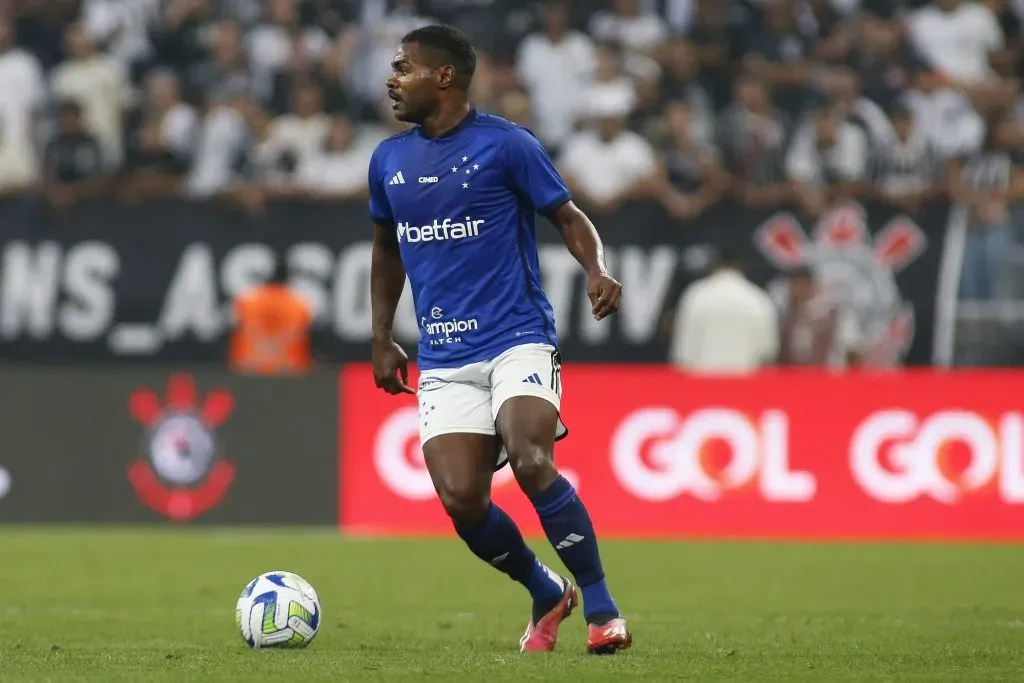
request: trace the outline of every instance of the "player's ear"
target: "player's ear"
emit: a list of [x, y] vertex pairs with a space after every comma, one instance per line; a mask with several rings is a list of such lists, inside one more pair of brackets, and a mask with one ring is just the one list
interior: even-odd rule
[[453, 85], [454, 77], [454, 67], [450, 65], [445, 65], [438, 68], [438, 84], [441, 89], [447, 89]]

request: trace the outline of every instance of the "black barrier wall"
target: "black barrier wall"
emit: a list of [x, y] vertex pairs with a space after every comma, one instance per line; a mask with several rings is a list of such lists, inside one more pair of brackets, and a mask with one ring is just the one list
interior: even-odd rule
[[[316, 352], [322, 358], [339, 362], [368, 359], [370, 326], [369, 280], [371, 232], [365, 204], [319, 205], [275, 203], [258, 219], [217, 204], [196, 204], [173, 200], [132, 207], [99, 203], [60, 215], [26, 207], [22, 200], [0, 203], [0, 358], [52, 362], [135, 359], [172, 362], [218, 361], [224, 358], [232, 297], [266, 278], [278, 260], [285, 260], [292, 285], [308, 296], [317, 309]], [[593, 320], [586, 297], [584, 275], [551, 226], [542, 220], [538, 224], [543, 282], [556, 313], [563, 356], [569, 361], [654, 362], [665, 361], [669, 339], [664, 313], [673, 310], [685, 285], [704, 272], [710, 247], [728, 242], [745, 262], [750, 278], [767, 287], [779, 273], [798, 263], [808, 263], [831, 282], [877, 345], [910, 364], [930, 363], [934, 301], [949, 212], [945, 204], [928, 205], [911, 217], [870, 202], [834, 207], [815, 220], [800, 219], [790, 208], [754, 209], [722, 202], [690, 222], [672, 221], [657, 205], [633, 204], [593, 218], [606, 243], [610, 267], [624, 286], [621, 314], [599, 323]], [[396, 323], [396, 334], [414, 357], [419, 331], [407, 290]]]
[[336, 524], [338, 504], [338, 374], [325, 370], [300, 379], [243, 378], [216, 368], [112, 367], [94, 369], [0, 366], [0, 431], [5, 446], [0, 450], [0, 466], [6, 473], [6, 487], [0, 489], [0, 522], [196, 522], [262, 524]]

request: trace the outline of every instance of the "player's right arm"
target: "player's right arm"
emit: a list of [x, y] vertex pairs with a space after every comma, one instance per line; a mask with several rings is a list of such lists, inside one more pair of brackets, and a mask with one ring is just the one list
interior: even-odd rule
[[370, 212], [374, 222], [374, 236], [371, 263], [371, 306], [372, 328], [371, 347], [375, 385], [391, 394], [406, 393], [416, 393], [408, 385], [408, 357], [401, 347], [393, 338], [393, 325], [398, 304], [405, 284], [406, 272], [401, 258], [394, 219], [386, 193], [378, 159], [381, 150], [379, 146], [371, 159], [369, 170]]

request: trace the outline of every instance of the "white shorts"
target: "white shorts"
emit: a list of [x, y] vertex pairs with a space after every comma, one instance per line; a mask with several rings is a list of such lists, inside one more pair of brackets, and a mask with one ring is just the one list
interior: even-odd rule
[[[420, 437], [421, 445], [436, 436], [455, 433], [496, 434], [495, 422], [500, 408], [506, 400], [519, 396], [533, 396], [544, 399], [559, 409], [562, 389], [560, 356], [555, 347], [547, 344], [532, 343], [513, 347], [492, 360], [474, 363], [458, 368], [434, 369], [424, 371], [420, 376], [417, 394], [419, 405]], [[559, 416], [556, 432], [556, 441], [567, 436], [568, 430]], [[495, 469], [502, 467], [507, 461], [507, 452], [502, 448]]]

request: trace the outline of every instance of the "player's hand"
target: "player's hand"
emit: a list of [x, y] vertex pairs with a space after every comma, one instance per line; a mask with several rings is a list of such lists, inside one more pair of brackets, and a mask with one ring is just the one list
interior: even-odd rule
[[377, 387], [393, 395], [402, 393], [415, 394], [415, 390], [408, 386], [408, 359], [407, 355], [399, 344], [392, 340], [373, 342], [371, 346], [374, 380]]
[[592, 305], [592, 312], [596, 320], [600, 320], [618, 311], [622, 288], [621, 284], [606, 273], [588, 276], [587, 293]]

